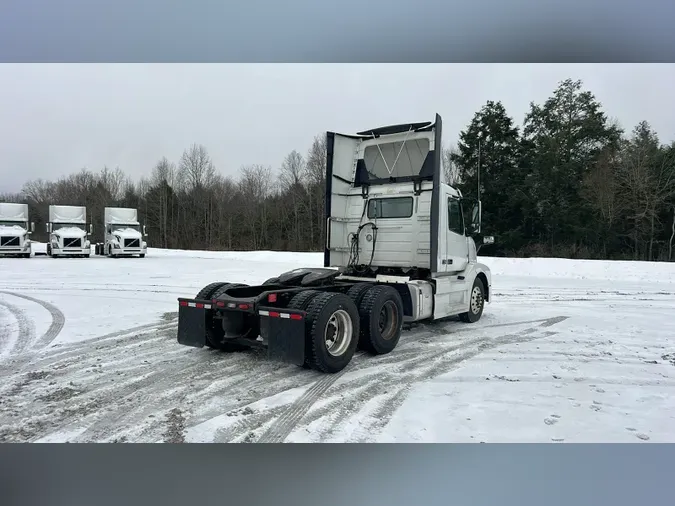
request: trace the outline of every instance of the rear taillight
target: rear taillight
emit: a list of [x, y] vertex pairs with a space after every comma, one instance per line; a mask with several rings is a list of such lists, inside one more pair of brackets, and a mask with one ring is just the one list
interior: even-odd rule
[[188, 306], [188, 305], [187, 301], [180, 301], [179, 304], [179, 306], [184, 306], [182, 307]]
[[302, 320], [303, 318], [301, 314], [295, 314], [291, 313], [290, 315], [290, 319], [295, 320]]
[[269, 294], [268, 297], [268, 302], [272, 303], [276, 303], [277, 301], [277, 294]]
[[246, 310], [248, 310], [250, 308], [249, 304], [239, 304], [239, 309]]

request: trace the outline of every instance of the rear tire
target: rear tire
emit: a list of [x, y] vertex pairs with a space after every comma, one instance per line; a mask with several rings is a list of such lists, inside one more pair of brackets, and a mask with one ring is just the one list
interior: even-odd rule
[[359, 316], [358, 311], [354, 303], [347, 295], [339, 293], [320, 293], [312, 299], [307, 308], [307, 330], [306, 339], [309, 345], [309, 356], [307, 362], [314, 369], [327, 373], [335, 373], [344, 369], [352, 359], [358, 343], [359, 329]]
[[466, 312], [459, 315], [461, 321], [468, 323], [476, 323], [481, 317], [484, 309], [485, 297], [485, 288], [481, 278], [476, 278], [473, 284], [469, 297], [469, 310]]
[[377, 355], [386, 354], [394, 350], [400, 339], [402, 330], [404, 311], [401, 297], [397, 290], [390, 286], [382, 285], [375, 285], [366, 291], [359, 306], [359, 312], [361, 316], [361, 330], [359, 342], [360, 348]]
[[226, 282], [215, 282], [211, 283], [200, 290], [195, 297], [195, 299], [199, 299], [206, 300], [211, 299], [212, 294], [218, 289], [223, 286], [229, 284]]
[[[287, 309], [305, 311], [314, 298], [322, 292], [315, 290], [306, 290], [295, 295], [288, 304]], [[312, 368], [311, 349], [309, 340], [306, 340], [305, 351], [305, 359], [302, 367], [308, 369]]]

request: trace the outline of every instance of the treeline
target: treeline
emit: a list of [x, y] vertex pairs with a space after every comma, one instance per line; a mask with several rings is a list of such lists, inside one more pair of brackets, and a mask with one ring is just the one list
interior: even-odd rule
[[[500, 102], [487, 101], [460, 135], [457, 143], [444, 149], [444, 171], [447, 182], [459, 187], [466, 196], [475, 197], [478, 185], [477, 170], [479, 164], [484, 234], [495, 235], [496, 243], [483, 253], [493, 255], [652, 260], [673, 260], [675, 233], [675, 142], [664, 146], [645, 120], [626, 133], [616, 121], [611, 121], [591, 92], [583, 89], [581, 81], [564, 80], [544, 104], [531, 104], [522, 124], [517, 126]], [[86, 205], [95, 226], [94, 240], [101, 240], [103, 208], [107, 206], [136, 207], [148, 229], [150, 246], [185, 249], [257, 250], [262, 249], [303, 251], [323, 249], [325, 228], [323, 216], [326, 153], [325, 134], [316, 135], [307, 153], [289, 152], [278, 169], [261, 165], [244, 166], [235, 178], [220, 175], [204, 146], [195, 143], [176, 162], [161, 158], [148, 177], [135, 182], [120, 169], [85, 170], [54, 182], [38, 180], [25, 183], [21, 194], [0, 196], [0, 201], [28, 202], [36, 228], [35, 240], [45, 240], [44, 224], [47, 220], [49, 204]]]

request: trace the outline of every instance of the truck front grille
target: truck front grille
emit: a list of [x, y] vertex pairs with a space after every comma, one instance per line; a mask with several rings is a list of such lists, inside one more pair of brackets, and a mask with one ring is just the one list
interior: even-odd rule
[[138, 239], [125, 239], [124, 242], [124, 247], [127, 248], [139, 248], [140, 246], [140, 240]]
[[0, 237], [0, 246], [7, 247], [19, 247], [20, 245], [20, 238], [15, 236], [14, 237], [10, 237], [4, 236], [5, 237]]
[[64, 241], [64, 248], [81, 248], [82, 246], [82, 241], [80, 238], [76, 238], [72, 239], [65, 238]]

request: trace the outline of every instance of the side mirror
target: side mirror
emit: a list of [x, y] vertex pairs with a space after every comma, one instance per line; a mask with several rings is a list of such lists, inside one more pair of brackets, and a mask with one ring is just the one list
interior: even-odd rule
[[50, 233], [50, 225], [51, 224], [47, 223], [45, 225], [45, 231], [48, 233]]
[[469, 200], [472, 205], [470, 215], [470, 220], [466, 227], [467, 231], [469, 235], [479, 234], [481, 231], [482, 207], [481, 201], [473, 200]]
[[35, 231], [35, 224], [36, 223], [32, 222], [31, 223], [30, 229], [31, 233]]
[[146, 227], [147, 226], [143, 225], [143, 236], [146, 237], [147, 237], [147, 234]]
[[93, 234], [93, 224], [90, 224], [89, 229], [89, 234]]

